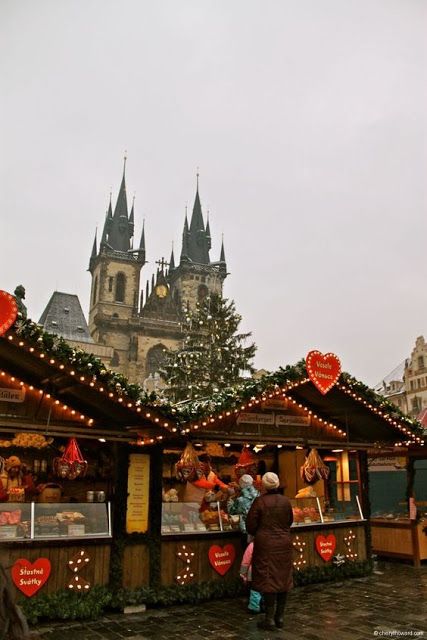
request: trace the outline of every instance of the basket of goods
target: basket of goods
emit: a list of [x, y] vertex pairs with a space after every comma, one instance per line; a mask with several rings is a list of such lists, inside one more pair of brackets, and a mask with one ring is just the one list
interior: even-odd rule
[[297, 499], [309, 498], [313, 498], [317, 497], [317, 493], [316, 492], [311, 485], [303, 488], [298, 491], [295, 497]]
[[25, 448], [35, 448], [40, 449], [48, 447], [53, 441], [53, 438], [47, 438], [41, 434], [28, 432], [26, 433], [22, 433], [16, 434], [11, 444], [14, 446]]
[[235, 466], [235, 474], [238, 481], [242, 475], [246, 474], [251, 475], [255, 481], [257, 473], [257, 468], [258, 464], [256, 459], [251, 452], [248, 447], [244, 447]]
[[59, 484], [55, 483], [47, 483], [38, 486], [39, 493], [38, 500], [39, 503], [56, 503], [60, 502], [62, 493], [62, 488]]
[[200, 514], [200, 517], [207, 527], [211, 528], [216, 527], [219, 527], [219, 514], [217, 510], [211, 510], [207, 509]]
[[55, 515], [41, 515], [36, 518], [35, 523], [36, 531], [39, 536], [59, 535], [59, 523]]
[[183, 452], [180, 459], [175, 466], [175, 472], [177, 479], [183, 482], [193, 482], [201, 477], [202, 473], [197, 453], [191, 443], [188, 443]]
[[82, 513], [78, 512], [68, 511], [64, 511], [56, 513], [56, 518], [59, 524], [59, 529], [62, 534], [69, 535], [84, 534], [86, 521], [85, 517]]
[[304, 463], [300, 469], [300, 473], [302, 480], [308, 484], [313, 484], [321, 479], [328, 479], [330, 470], [328, 466], [323, 461], [315, 448], [312, 448], [306, 457]]
[[71, 437], [62, 456], [55, 458], [53, 464], [56, 475], [61, 478], [73, 480], [79, 477], [84, 477], [87, 471], [88, 464], [82, 455], [76, 439]]
[[303, 509], [299, 507], [293, 507], [293, 519], [295, 523], [299, 523], [304, 522], [304, 516]]

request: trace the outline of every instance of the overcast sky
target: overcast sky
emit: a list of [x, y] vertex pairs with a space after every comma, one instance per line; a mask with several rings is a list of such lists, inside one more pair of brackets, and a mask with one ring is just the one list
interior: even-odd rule
[[193, 207], [196, 169], [200, 166], [200, 193], [204, 215], [209, 208], [213, 245], [210, 258], [217, 261], [223, 232], [229, 272], [224, 293], [235, 302], [258, 346], [256, 366], [271, 369], [297, 361], [313, 348], [338, 354], [346, 371], [373, 385], [411, 353], [417, 335], [427, 335], [426, 300], [427, 289], [426, 230], [427, 122], [426, 39], [427, 4], [425, 0], [102, 0], [0, 0], [0, 65], [1, 83], [0, 288], [11, 291], [21, 282], [26, 288], [29, 313], [37, 321], [54, 290], [78, 294], [87, 312], [90, 283], [87, 267], [96, 226], [101, 231], [111, 187], [115, 201], [121, 178], [124, 149], [127, 153], [127, 195], [135, 195], [137, 240], [145, 217], [148, 264], [143, 268], [143, 284], [161, 256], [169, 257], [172, 240], [179, 257], [185, 206]]

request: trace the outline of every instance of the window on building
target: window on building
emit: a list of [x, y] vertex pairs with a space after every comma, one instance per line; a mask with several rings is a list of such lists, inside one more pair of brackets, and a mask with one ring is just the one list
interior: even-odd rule
[[121, 272], [119, 272], [116, 277], [116, 284], [115, 301], [118, 302], [124, 302], [125, 300], [126, 278], [125, 274]]
[[130, 341], [129, 350], [129, 361], [134, 361], [135, 363], [138, 359], [138, 337], [136, 336], [132, 336]]
[[422, 356], [418, 356], [418, 368], [420, 369], [424, 368], [424, 357], [421, 355]]
[[200, 302], [204, 300], [207, 296], [209, 292], [209, 291], [206, 285], [202, 284], [198, 286], [198, 301]]
[[421, 398], [420, 398], [416, 396], [411, 400], [412, 406], [412, 410], [413, 412], [417, 412], [421, 411]]
[[113, 280], [114, 280], [112, 276], [111, 275], [108, 279], [108, 291], [111, 292], [112, 292], [113, 288]]
[[412, 379], [410, 382], [410, 389], [413, 390], [414, 390], [414, 382]]
[[149, 349], [147, 353], [146, 362], [146, 370], [147, 376], [156, 372], [159, 372], [162, 368], [165, 360], [167, 348], [162, 344], [158, 344]]
[[96, 301], [97, 297], [98, 285], [98, 276], [96, 276], [94, 281], [93, 294], [92, 304], [94, 305]]

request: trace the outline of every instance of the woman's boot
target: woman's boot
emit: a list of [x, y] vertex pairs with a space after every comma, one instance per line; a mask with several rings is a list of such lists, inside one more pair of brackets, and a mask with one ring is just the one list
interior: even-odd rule
[[258, 623], [258, 628], [271, 631], [276, 629], [274, 615], [275, 615], [276, 595], [275, 593], [264, 593], [263, 596], [264, 600], [265, 612], [265, 616], [263, 620]]
[[284, 625], [284, 612], [287, 596], [287, 592], [281, 592], [277, 594], [276, 607], [275, 617], [274, 618], [276, 627], [281, 629]]

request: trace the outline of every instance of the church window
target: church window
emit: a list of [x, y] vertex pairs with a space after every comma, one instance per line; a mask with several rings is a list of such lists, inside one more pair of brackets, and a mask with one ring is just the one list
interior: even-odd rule
[[138, 337], [136, 336], [132, 336], [130, 341], [129, 352], [129, 361], [132, 361], [136, 362], [138, 358]]
[[206, 298], [209, 292], [207, 286], [203, 284], [201, 284], [198, 288], [198, 301], [200, 302]]
[[93, 296], [92, 304], [95, 304], [97, 298], [98, 280], [98, 276], [96, 276], [94, 281]]
[[420, 369], [424, 367], [424, 357], [422, 356], [418, 356], [418, 368], [420, 368]]
[[201, 282], [204, 283], [206, 282], [206, 277], [204, 276], [201, 277]]
[[117, 275], [116, 280], [116, 284], [115, 301], [118, 302], [124, 302], [125, 300], [126, 277], [124, 273], [120, 272]]
[[165, 346], [161, 344], [158, 344], [149, 349], [147, 353], [146, 362], [146, 372], [147, 376], [155, 373], [162, 369], [166, 356], [166, 352], [167, 350]]
[[112, 292], [113, 288], [113, 277], [110, 276], [108, 279], [108, 291], [111, 292]]
[[120, 360], [118, 352], [115, 349], [111, 361], [111, 366], [117, 367], [120, 364]]
[[118, 313], [113, 313], [112, 316], [114, 318], [119, 318], [119, 317]]

